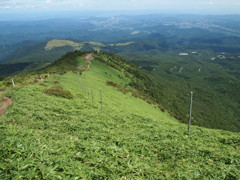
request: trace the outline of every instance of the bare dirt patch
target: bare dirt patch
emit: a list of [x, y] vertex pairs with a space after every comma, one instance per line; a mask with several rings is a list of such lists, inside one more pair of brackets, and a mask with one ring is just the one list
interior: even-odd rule
[[10, 98], [6, 97], [5, 97], [0, 100], [0, 101], [2, 105], [1, 107], [0, 105], [0, 115], [3, 115], [5, 112], [8, 106], [12, 104], [12, 100]]
[[86, 61], [87, 62], [91, 62], [94, 58], [92, 53], [89, 53], [89, 54], [84, 57], [84, 58]]

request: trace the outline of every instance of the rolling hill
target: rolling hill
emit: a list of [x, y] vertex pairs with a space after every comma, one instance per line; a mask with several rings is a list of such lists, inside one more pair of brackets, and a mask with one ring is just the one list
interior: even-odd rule
[[238, 133], [229, 132], [221, 130], [213, 130], [200, 127], [192, 126], [190, 135], [187, 134], [187, 126], [173, 117], [158, 103], [151, 96], [138, 89], [143, 87], [148, 88], [146, 82], [151, 83], [155, 82], [150, 75], [128, 63], [118, 56], [108, 53], [94, 53], [90, 54], [77, 51], [67, 54], [49, 66], [22, 77], [21, 81], [16, 78], [16, 88], [8, 87], [2, 92], [2, 96], [6, 96], [12, 99], [13, 104], [9, 106], [4, 115], [0, 116], [1, 141], [0, 148], [0, 179], [7, 179], [129, 179], [239, 179], [240, 165], [239, 158], [240, 138]]
[[[67, 52], [76, 50], [87, 51], [98, 51], [114, 52], [124, 57], [127, 61], [132, 63], [147, 71], [147, 76], [137, 72], [140, 78], [146, 83], [141, 86], [136, 82], [130, 84], [149, 96], [168, 110], [178, 119], [182, 122], [186, 123], [188, 111], [189, 92], [194, 90], [194, 96], [195, 114], [193, 122], [196, 125], [207, 127], [239, 132], [240, 128], [239, 114], [240, 112], [240, 96], [239, 89], [240, 87], [239, 74], [240, 69], [239, 64], [239, 53], [222, 52], [219, 50], [215, 53], [213, 49], [206, 49], [205, 44], [213, 48], [215, 42], [206, 37], [210, 41], [206, 41], [204, 46], [201, 42], [193, 41], [196, 45], [192, 45], [191, 49], [187, 49], [191, 44], [191, 40], [183, 40], [183, 44], [179, 42], [177, 44], [178, 38], [174, 40], [161, 38], [159, 34], [155, 34], [149, 39], [137, 39], [126, 42], [113, 44], [96, 42], [80, 42], [69, 40], [53, 40], [32, 46], [20, 49], [8, 57], [8, 63], [0, 65], [0, 75], [5, 76], [22, 71], [28, 73], [44, 67], [50, 64], [55, 60]], [[237, 43], [229, 37], [224, 39], [218, 39], [222, 48], [231, 48]], [[226, 39], [231, 40], [232, 43], [225, 43]], [[146, 77], [151, 76], [150, 80]]]
[[22, 71], [29, 72], [39, 69], [46, 66], [50, 64], [54, 61], [58, 59], [68, 52], [77, 50], [86, 51], [100, 51], [102, 50], [107, 51], [118, 48], [128, 46], [134, 43], [134, 42], [109, 43], [103, 43], [90, 41], [86, 42], [81, 42], [70, 40], [66, 40], [54, 39], [46, 42], [37, 43], [29, 45], [31, 42], [19, 44], [22, 46], [17, 48], [12, 52], [6, 56], [0, 57], [0, 78], [9, 75], [18, 73]]
[[134, 42], [111, 43], [103, 43], [91, 41], [85, 42], [81, 42], [70, 40], [53, 39], [48, 41], [47, 41], [28, 46], [29, 45], [23, 45], [23, 47], [19, 48], [9, 55], [4, 57], [0, 59], [0, 62], [5, 63], [30, 62], [34, 62], [49, 61], [51, 62], [56, 60], [68, 52], [76, 50], [87, 51], [99, 51], [108, 49], [110, 47], [122, 47], [134, 44]]

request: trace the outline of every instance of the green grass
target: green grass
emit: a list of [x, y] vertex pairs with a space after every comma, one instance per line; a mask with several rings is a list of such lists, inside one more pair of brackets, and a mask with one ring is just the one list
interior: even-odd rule
[[[182, 124], [165, 112], [160, 111], [157, 107], [129, 94], [124, 94], [113, 87], [106, 84], [109, 80], [128, 88], [129, 80], [123, 73], [97, 61], [93, 61], [89, 70], [84, 72], [80, 75], [70, 72], [60, 75], [52, 75], [45, 81], [44, 85], [36, 84], [19, 87], [6, 92], [5, 95], [13, 98], [13, 103], [7, 110], [5, 115], [0, 117], [0, 179], [240, 179], [240, 134], [219, 130], [214, 130], [193, 126], [190, 136], [186, 133], [187, 129], [186, 125]], [[57, 84], [75, 97], [71, 100], [65, 98], [47, 95], [43, 91]], [[103, 100], [103, 110], [100, 109], [100, 89], [102, 90]], [[92, 93], [95, 98], [92, 103]]]
[[[228, 53], [224, 54], [225, 59], [222, 60], [224, 49], [218, 52], [212, 51], [200, 42], [181, 44], [182, 39], [176, 44], [160, 40], [156, 38], [152, 39], [139, 40], [134, 43], [127, 46], [112, 46], [105, 44], [107, 47], [101, 47], [102, 51], [114, 52], [124, 57], [129, 61], [137, 65], [148, 71], [144, 73], [139, 70], [139, 74], [143, 77], [148, 76], [147, 81], [143, 81], [139, 86], [139, 82], [132, 83], [138, 90], [142, 90], [155, 101], [165, 110], [171, 112], [172, 115], [185, 124], [188, 112], [189, 96], [189, 92], [194, 91], [194, 108], [195, 112], [192, 122], [193, 124], [209, 128], [221, 129], [236, 132], [240, 132], [240, 125], [239, 118], [240, 110], [239, 106], [240, 102], [240, 87], [239, 74], [240, 70], [238, 53]], [[0, 67], [0, 79], [5, 80], [4, 84], [0, 83], [0, 90], [7, 86], [11, 86], [11, 78], [5, 77], [9, 75], [14, 75], [14, 80], [18, 83], [16, 78], [23, 73], [28, 73], [45, 67], [51, 62], [52, 68], [47, 67], [50, 73], [54, 73], [60, 70], [65, 71], [76, 67], [74, 55], [78, 56], [80, 52], [74, 53], [69, 53], [62, 58], [63, 62], [67, 58], [74, 62], [65, 64], [58, 64], [52, 63], [58, 57], [61, 57], [65, 52], [74, 51], [71, 46], [55, 48], [50, 51], [44, 51], [45, 42], [37, 45], [20, 49], [11, 55], [11, 64], [5, 64]], [[83, 42], [89, 44], [82, 50], [90, 51], [97, 48], [96, 44], [92, 42]], [[196, 51], [194, 54], [190, 53], [189, 56], [178, 56], [182, 52], [187, 52], [187, 48], [189, 52]], [[102, 53], [98, 53], [98, 57], [103, 57], [107, 59], [106, 54]], [[216, 58], [212, 62], [211, 58]]]

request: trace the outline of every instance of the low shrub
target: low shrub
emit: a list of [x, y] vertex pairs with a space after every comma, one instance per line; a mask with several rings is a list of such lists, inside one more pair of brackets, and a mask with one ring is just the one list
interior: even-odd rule
[[54, 86], [54, 87], [49, 88], [45, 90], [44, 91], [45, 94], [55, 96], [64, 98], [69, 99], [73, 99], [73, 94], [72, 96], [71, 92], [65, 90], [64, 91], [62, 87], [58, 86]]
[[39, 83], [40, 87], [41, 86], [47, 87], [47, 85], [43, 82]]

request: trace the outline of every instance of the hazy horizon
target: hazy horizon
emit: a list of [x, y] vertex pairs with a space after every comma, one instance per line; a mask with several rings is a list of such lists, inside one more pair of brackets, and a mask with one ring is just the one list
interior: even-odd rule
[[181, 11], [177, 11], [159, 10], [142, 10], [114, 11], [107, 10], [95, 11], [86, 10], [84, 11], [64, 11], [56, 10], [54, 11], [29, 11], [23, 12], [19, 11], [9, 12], [0, 12], [0, 21], [25, 20], [34, 20], [64, 18], [74, 18], [96, 16], [111, 16], [132, 15], [163, 15], [170, 16], [185, 15], [204, 16], [233, 16], [231, 15], [239, 16], [240, 14], [234, 13], [215, 13], [199, 12], [195, 11], [195, 13], [187, 11], [183, 12]]
[[89, 15], [118, 14], [182, 14], [188, 14], [211, 15], [219, 15], [236, 14], [240, 14], [240, 2], [237, 0], [223, 0], [219, 1], [215, 0], [205, 0], [201, 1], [185, 0], [123, 0], [116, 0], [112, 1], [108, 0], [45, 0], [38, 0], [34, 1], [28, 0], [0, 0], [0, 17], [5, 18], [10, 15], [13, 15], [13, 17], [8, 17], [11, 19], [24, 17], [25, 15], [27, 19], [30, 13], [33, 16], [45, 16], [45, 14], [57, 16], [63, 13], [68, 16], [70, 12]]

